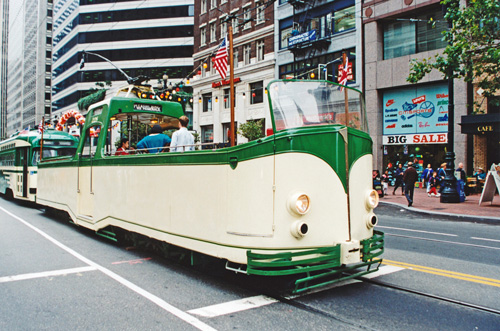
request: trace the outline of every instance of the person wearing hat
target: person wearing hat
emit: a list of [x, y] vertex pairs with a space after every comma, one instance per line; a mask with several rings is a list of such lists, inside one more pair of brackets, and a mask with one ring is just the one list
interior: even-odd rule
[[408, 167], [405, 171], [403, 175], [403, 181], [405, 185], [404, 184], [405, 195], [408, 202], [408, 207], [411, 207], [413, 203], [413, 197], [414, 193], [415, 183], [418, 179], [418, 175], [416, 170], [413, 166], [413, 162], [408, 162]]
[[479, 167], [478, 166], [478, 170], [472, 175], [475, 177], [479, 180], [479, 179], [484, 180], [486, 177], [486, 173], [485, 173], [483, 168]]
[[168, 136], [162, 133], [162, 129], [159, 124], [155, 124], [152, 128], [151, 133], [147, 136], [142, 139], [138, 142], [137, 147], [138, 150], [145, 150], [149, 153], [157, 153], [161, 150], [166, 146], [170, 144], [171, 140]]

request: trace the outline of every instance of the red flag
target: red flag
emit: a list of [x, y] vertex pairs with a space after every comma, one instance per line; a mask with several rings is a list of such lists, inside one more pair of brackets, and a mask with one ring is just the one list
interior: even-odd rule
[[216, 69], [219, 73], [222, 79], [225, 79], [228, 69], [228, 59], [227, 40], [227, 35], [218, 49], [215, 57], [214, 64]]
[[[338, 80], [339, 84], [343, 85], [347, 85], [348, 75], [348, 71], [349, 63], [347, 58], [346, 57], [346, 62], [343, 67], [339, 74]], [[341, 85], [340, 90], [343, 91], [344, 87], [343, 88]]]

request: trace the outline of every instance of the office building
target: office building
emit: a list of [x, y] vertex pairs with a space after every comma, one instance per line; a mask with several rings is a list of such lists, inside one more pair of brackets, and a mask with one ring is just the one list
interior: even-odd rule
[[[60, 116], [64, 111], [77, 108], [77, 100], [89, 94], [90, 89], [97, 88], [96, 83], [111, 83], [111, 87], [107, 94], [109, 96], [120, 87], [126, 85], [126, 78], [113, 65], [118, 67], [131, 77], [142, 75], [149, 77], [149, 83], [156, 87], [165, 73], [169, 76], [169, 81], [175, 84], [193, 70], [193, 22], [194, 8], [192, 0], [147, 1], [73, 0], [56, 0], [54, 4], [53, 93], [53, 117]], [[80, 62], [84, 52], [90, 52], [85, 57], [84, 67], [80, 70]], [[110, 60], [112, 65], [101, 58], [90, 53], [96, 53]]]

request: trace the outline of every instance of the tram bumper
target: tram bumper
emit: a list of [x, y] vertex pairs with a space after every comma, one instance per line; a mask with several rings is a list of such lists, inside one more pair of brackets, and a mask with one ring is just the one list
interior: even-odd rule
[[275, 276], [298, 275], [292, 293], [298, 293], [324, 286], [341, 281], [358, 277], [377, 271], [382, 261], [381, 256], [384, 250], [384, 232], [374, 231], [372, 237], [358, 242], [353, 241], [348, 243], [338, 244], [331, 247], [324, 247], [306, 250], [302, 250], [274, 253], [260, 253], [247, 251], [247, 274], [266, 276]]

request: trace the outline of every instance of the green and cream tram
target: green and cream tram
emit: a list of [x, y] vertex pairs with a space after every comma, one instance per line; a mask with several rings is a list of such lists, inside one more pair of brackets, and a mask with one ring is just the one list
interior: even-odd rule
[[[167, 148], [156, 154], [131, 151], [129, 155], [113, 155], [118, 138], [127, 136], [132, 146], [145, 134], [140, 132], [157, 124], [164, 130], [176, 129], [183, 112], [179, 103], [137, 98], [132, 86], [126, 96], [117, 96], [90, 106], [76, 156], [51, 162], [42, 162], [39, 167], [38, 203], [68, 212], [75, 223], [98, 232], [104, 230], [110, 233], [118, 229], [141, 234], [177, 246], [225, 260], [227, 268], [249, 274], [271, 276], [298, 275], [295, 292], [377, 270], [383, 250], [383, 233], [373, 230], [378, 221], [373, 209], [378, 205], [378, 195], [372, 188], [372, 142], [367, 130], [362, 95], [356, 90], [339, 91], [337, 84], [321, 81], [274, 81], [267, 86], [273, 129], [272, 135], [237, 146], [215, 150], [198, 148], [194, 151], [169, 152]], [[65, 182], [54, 190], [54, 182]]]
[[[36, 201], [38, 164], [40, 157], [42, 138], [41, 134], [36, 130], [25, 131], [10, 138], [0, 142], [0, 193], [9, 198], [13, 198], [31, 201]], [[53, 158], [63, 156], [71, 156], [75, 154], [78, 139], [63, 132], [52, 130], [46, 130], [43, 137], [43, 144], [42, 148], [43, 158]]]

